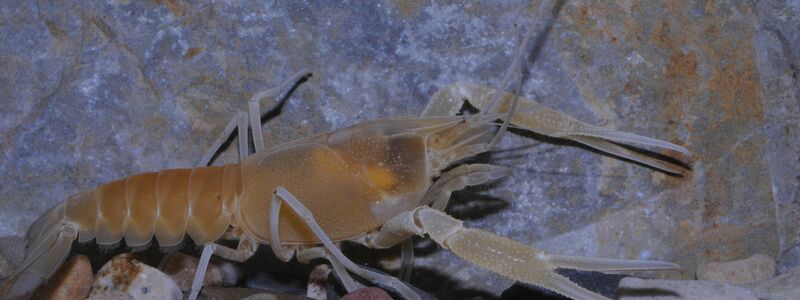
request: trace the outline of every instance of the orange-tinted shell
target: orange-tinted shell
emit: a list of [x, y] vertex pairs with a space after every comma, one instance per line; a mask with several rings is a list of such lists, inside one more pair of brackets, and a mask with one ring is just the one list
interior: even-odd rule
[[[269, 243], [269, 207], [276, 187], [283, 186], [301, 201], [312, 213], [324, 231], [334, 240], [346, 240], [378, 228], [388, 219], [419, 204], [438, 168], [431, 166], [428, 137], [443, 128], [451, 128], [462, 121], [458, 117], [375, 121], [282, 145], [253, 155], [240, 164], [190, 169], [171, 169], [135, 175], [99, 186], [95, 190], [73, 195], [65, 203], [65, 219], [78, 228], [80, 242], [95, 238], [99, 244], [115, 244], [124, 237], [129, 246], [146, 245], [154, 236], [161, 246], [177, 245], [187, 233], [198, 244], [206, 244], [219, 238], [232, 224], [240, 226], [244, 232], [261, 243]], [[312, 244], [318, 242], [305, 223], [287, 206], [281, 206], [280, 241], [292, 244]], [[471, 132], [480, 129], [466, 129], [458, 132]], [[447, 144], [432, 146], [438, 150]], [[455, 141], [464, 134], [455, 134]]]
[[[372, 123], [310, 138], [250, 156], [243, 164], [243, 194], [237, 215], [237, 223], [251, 236], [263, 243], [270, 242], [269, 225], [269, 213], [273, 192], [277, 186], [283, 186], [303, 203], [314, 215], [317, 222], [332, 240], [344, 240], [363, 234], [379, 227], [388, 219], [399, 213], [417, 205], [430, 184], [424, 134], [413, 131], [418, 124], [410, 122], [395, 123]], [[292, 244], [306, 244], [319, 242], [306, 224], [286, 205], [282, 205], [280, 213], [280, 241]]]
[[237, 195], [241, 190], [241, 175], [238, 164], [222, 167], [207, 167], [191, 169], [169, 169], [158, 172], [137, 174], [129, 177], [99, 186], [95, 190], [80, 193], [68, 198], [65, 204], [65, 213], [66, 221], [75, 225], [79, 230], [79, 241], [84, 242], [95, 238], [98, 244], [113, 244], [118, 242], [124, 237], [128, 246], [144, 246], [155, 236], [161, 246], [169, 246], [178, 244], [187, 232], [197, 245], [214, 241], [228, 229], [235, 205]]

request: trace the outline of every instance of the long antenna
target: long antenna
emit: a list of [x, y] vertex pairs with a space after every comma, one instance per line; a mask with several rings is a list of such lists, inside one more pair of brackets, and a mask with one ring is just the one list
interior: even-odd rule
[[516, 110], [519, 97], [518, 97], [521, 87], [522, 71], [521, 67], [522, 63], [523, 51], [526, 47], [530, 38], [530, 34], [526, 34], [526, 35], [522, 42], [517, 46], [512, 63], [504, 77], [502, 82], [489, 104], [483, 112], [484, 117], [490, 111], [494, 111], [496, 106], [498, 106], [503, 94], [503, 90], [513, 78], [513, 88], [512, 95], [513, 95], [511, 107], [508, 112], [503, 123], [497, 133], [487, 145], [487, 149], [492, 149], [501, 139], [507, 130], [512, 117]]

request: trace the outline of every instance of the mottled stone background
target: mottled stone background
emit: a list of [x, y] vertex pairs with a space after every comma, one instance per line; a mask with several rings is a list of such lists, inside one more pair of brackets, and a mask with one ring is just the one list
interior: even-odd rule
[[[519, 36], [514, 24], [533, 29], [535, 45], [531, 46], [523, 89], [524, 95], [593, 124], [667, 140], [688, 147], [694, 154], [685, 177], [675, 177], [589, 150], [577, 144], [527, 135], [511, 135], [492, 158], [496, 163], [517, 167], [514, 176], [500, 183], [459, 193], [450, 211], [471, 225], [558, 253], [591, 256], [672, 260], [686, 268], [682, 271], [653, 274], [661, 277], [692, 278], [698, 262], [740, 259], [759, 252], [777, 259], [780, 271], [800, 265], [800, 92], [798, 81], [800, 58], [800, 6], [799, 1], [598, 1], [594, 3], [549, 1], [453, 4], [418, 1], [382, 1], [366, 4], [246, 2], [110, 1], [3, 1], [0, 5], [0, 196], [0, 236], [20, 236], [42, 211], [71, 194], [132, 173], [194, 165], [230, 119], [254, 92], [277, 83], [304, 67], [313, 70], [315, 76], [296, 90], [278, 115], [264, 125], [266, 139], [273, 144], [378, 118], [418, 114], [437, 88], [459, 81], [495, 85], [510, 62], [512, 50]], [[428, 275], [444, 278], [438, 286], [425, 285], [429, 291], [464, 289], [499, 295], [511, 282], [472, 266], [445, 251], [432, 249], [422, 242], [417, 281]], [[230, 151], [218, 163], [234, 159]]]

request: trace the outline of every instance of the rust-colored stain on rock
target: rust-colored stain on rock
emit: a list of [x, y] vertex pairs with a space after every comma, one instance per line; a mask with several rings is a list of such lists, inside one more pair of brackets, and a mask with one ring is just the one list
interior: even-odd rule
[[184, 55], [187, 59], [191, 59], [193, 58], [203, 51], [203, 49], [198, 47], [191, 47], [190, 49], [189, 47]]
[[82, 254], [67, 261], [52, 278], [33, 295], [32, 299], [59, 299], [72, 300], [85, 299], [90, 289], [93, 278], [91, 266], [88, 258]]
[[126, 290], [142, 270], [142, 268], [135, 263], [132, 255], [128, 253], [121, 254], [112, 259], [108, 264], [109, 268], [104, 268], [99, 271], [97, 275], [99, 277], [111, 274], [112, 276], [112, 282], [114, 286], [121, 290]]
[[657, 26], [656, 26], [651, 35], [650, 40], [652, 43], [661, 48], [670, 48], [674, 47], [674, 41], [670, 31], [670, 23], [666, 20], [661, 20]]
[[159, 5], [163, 5], [167, 7], [175, 16], [179, 17], [184, 16], [188, 8], [188, 4], [180, 0], [155, 0], [155, 3]]
[[668, 79], [698, 79], [697, 69], [699, 62], [696, 52], [690, 51], [687, 53], [679, 52], [673, 53], [670, 57], [664, 73]]
[[714, 70], [708, 84], [709, 90], [717, 93], [722, 96], [722, 106], [725, 112], [725, 118], [735, 120], [740, 118], [753, 119], [763, 118], [763, 111], [761, 103], [759, 87], [755, 66], [751, 60], [749, 65], [746, 61], [739, 64], [729, 64], [723, 65], [718, 69]]
[[[620, 90], [601, 75], [585, 74], [601, 72], [596, 66], [608, 62], [575, 49], [577, 57], [589, 57], [578, 61], [576, 76], [602, 80], [577, 80], [581, 95], [591, 103], [595, 113], [604, 119], [610, 116], [625, 119], [617, 110], [639, 103], [634, 101], [614, 101], [613, 97], [622, 96], [646, 103], [655, 103], [654, 124], [662, 124], [660, 137], [688, 147], [696, 154], [689, 163], [694, 171], [681, 177], [657, 178], [658, 182], [668, 190], [658, 196], [663, 203], [668, 203], [665, 213], [674, 216], [673, 222], [680, 230], [670, 238], [676, 249], [689, 255], [678, 263], [692, 270], [698, 261], [707, 260], [732, 259], [751, 252], [775, 252], [778, 246], [774, 228], [774, 206], [768, 178], [757, 175], [767, 172], [764, 159], [765, 148], [763, 138], [752, 132], [765, 124], [755, 49], [752, 42], [755, 34], [752, 21], [755, 17], [749, 3], [706, 3], [701, 7], [681, 1], [657, 2], [635, 2], [627, 7], [618, 2], [601, 2], [571, 6], [563, 13], [566, 30], [572, 30], [580, 34], [569, 47], [598, 44], [602, 40], [617, 38], [615, 43], [605, 43], [606, 47], [621, 48], [620, 52], [633, 53], [637, 63], [621, 62], [624, 67], [617, 70], [632, 72]], [[661, 72], [657, 73], [637, 66], [641, 62], [661, 65]], [[615, 198], [621, 185], [607, 185], [614, 188], [600, 193]], [[625, 247], [636, 250], [636, 242], [628, 241]], [[604, 92], [607, 100], [593, 99]], [[756, 185], [745, 189], [744, 184]], [[665, 12], [653, 15], [653, 11]], [[620, 172], [615, 169], [604, 172]], [[613, 110], [611, 114], [602, 110]]]
[[66, 37], [67, 37], [68, 33], [64, 30], [58, 27], [58, 26], [55, 22], [48, 20], [44, 22], [46, 26], [51, 35], [57, 39], [62, 39]]
[[417, 15], [421, 9], [422, 1], [415, 0], [413, 1], [392, 1], [393, 4], [403, 17], [407, 18], [411, 18]]

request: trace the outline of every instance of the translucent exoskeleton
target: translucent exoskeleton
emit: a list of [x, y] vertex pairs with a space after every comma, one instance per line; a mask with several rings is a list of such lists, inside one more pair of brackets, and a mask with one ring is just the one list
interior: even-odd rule
[[[155, 237], [160, 246], [176, 245], [187, 235], [204, 248], [189, 299], [197, 298], [209, 257], [213, 255], [241, 262], [252, 256], [259, 244], [269, 245], [278, 257], [286, 262], [294, 256], [301, 262], [316, 258], [327, 258], [349, 292], [360, 286], [350, 274], [390, 288], [407, 299], [419, 299], [418, 295], [401, 280], [357, 266], [341, 253], [335, 242], [352, 241], [374, 248], [388, 248], [402, 243], [405, 266], [413, 255], [408, 240], [413, 235], [428, 236], [444, 248], [479, 266], [512, 279], [543, 287], [575, 299], [604, 299], [552, 271], [557, 267], [597, 271], [671, 269], [679, 267], [669, 262], [578, 257], [553, 255], [490, 232], [463, 227], [462, 222], [442, 212], [453, 191], [499, 179], [512, 173], [512, 169], [486, 164], [464, 164], [463, 159], [492, 150], [510, 126], [570, 140], [671, 173], [681, 171], [651, 157], [630, 151], [618, 144], [630, 144], [667, 149], [689, 155], [689, 151], [678, 145], [655, 139], [593, 126], [576, 120], [562, 113], [516, 96], [520, 84], [521, 63], [527, 39], [517, 49], [512, 65], [500, 85], [503, 90], [510, 81], [516, 92], [508, 93], [480, 85], [456, 84], [444, 88], [434, 96], [420, 117], [371, 121], [336, 131], [300, 139], [270, 148], [265, 148], [261, 130], [261, 100], [278, 96], [309, 75], [306, 71], [299, 72], [276, 88], [257, 93], [249, 102], [248, 112], [235, 115], [198, 167], [190, 169], [173, 169], [130, 176], [72, 196], [48, 211], [29, 230], [25, 260], [1, 292], [4, 298], [26, 297], [53, 274], [67, 256], [74, 240], [112, 246], [124, 239], [128, 246], [145, 246]], [[238, 130], [240, 162], [217, 167], [206, 167], [220, 146]], [[481, 112], [473, 115], [456, 116], [464, 101], [468, 101]], [[237, 248], [228, 248], [215, 242], [223, 238], [240, 240]], [[255, 153], [249, 154], [248, 128], [251, 132]]]

